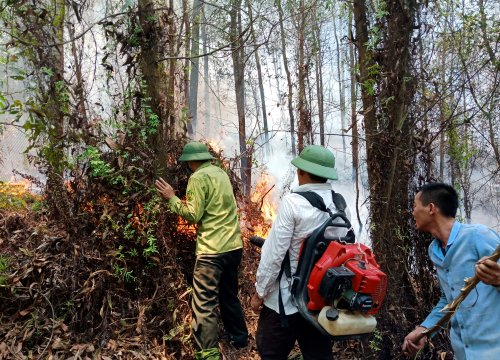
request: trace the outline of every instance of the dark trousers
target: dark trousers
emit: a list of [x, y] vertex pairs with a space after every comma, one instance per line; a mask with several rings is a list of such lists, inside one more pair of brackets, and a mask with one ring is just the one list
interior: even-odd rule
[[263, 305], [259, 318], [256, 336], [257, 347], [259, 354], [263, 360], [286, 360], [297, 340], [304, 360], [333, 360], [332, 341], [320, 333], [313, 327], [298, 313], [287, 316], [288, 322], [288, 326], [284, 328], [281, 324], [281, 318], [279, 314]]
[[193, 286], [193, 298], [192, 302], [193, 314], [192, 328], [195, 340], [201, 349], [207, 349], [217, 347], [218, 343], [218, 327], [216, 311], [217, 304], [219, 306], [221, 318], [226, 332], [234, 342], [247, 343], [248, 333], [241, 305], [238, 296], [238, 268], [242, 255], [242, 248], [225, 253], [212, 255], [199, 255], [196, 260], [194, 271]]

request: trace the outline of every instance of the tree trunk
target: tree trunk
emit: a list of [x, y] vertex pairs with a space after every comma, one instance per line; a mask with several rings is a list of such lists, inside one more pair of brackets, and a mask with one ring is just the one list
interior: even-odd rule
[[[186, 58], [183, 65], [184, 75], [183, 79], [184, 81], [184, 94], [185, 100], [189, 107], [189, 102], [190, 78], [189, 74], [190, 74], [191, 63], [189, 58], [191, 53], [191, 50], [189, 46], [191, 38], [190, 37], [190, 23], [188, 11], [189, 7], [189, 0], [182, 0], [182, 6], [183, 22], [185, 29], [184, 44], [186, 44], [184, 51]], [[193, 137], [194, 133], [193, 123], [192, 118], [190, 113], [186, 120], [186, 126], [189, 137]]]
[[317, 32], [318, 46], [318, 50], [316, 54], [316, 64], [317, 92], [318, 112], [318, 116], [320, 135], [320, 144], [325, 147], [325, 141], [324, 108], [324, 98], [323, 91], [324, 93], [323, 81], [322, 60], [322, 56], [320, 36], [320, 30], [318, 27]]
[[306, 80], [308, 71], [305, 60], [305, 29], [306, 13], [303, 0], [301, 0], [299, 5], [298, 22], [298, 89], [299, 87], [298, 96], [298, 111], [299, 115], [298, 134], [298, 152], [300, 153], [306, 144], [305, 141], [309, 133], [310, 125], [310, 118], [308, 115], [308, 111], [306, 107], [306, 99], [305, 101], [306, 93]]
[[[71, 51], [74, 63], [74, 67], [76, 82], [74, 89], [75, 99], [77, 106], [77, 120], [76, 126], [80, 129], [85, 129], [88, 124], [88, 119], [86, 107], [85, 102], [85, 89], [83, 76], [82, 72], [81, 53], [78, 53], [77, 47], [76, 40], [71, 41]], [[70, 38], [74, 39], [75, 33], [73, 23], [68, 28]]]
[[332, 14], [334, 30], [334, 34], [337, 51], [337, 72], [339, 84], [339, 101], [341, 124], [342, 142], [343, 148], [344, 160], [346, 155], [346, 143], [344, 133], [345, 128], [346, 106], [345, 96], [344, 73], [342, 63], [342, 52], [339, 41], [337, 31], [336, 25], [335, 14]]
[[[261, 100], [261, 106], [263, 123], [264, 141], [264, 146], [266, 155], [269, 155], [269, 139], [268, 126], [266, 105], [264, 87], [262, 73], [260, 58], [259, 53], [259, 49], [255, 49], [254, 53], [256, 65], [258, 79], [260, 100]], [[256, 39], [255, 32], [253, 24], [254, 21], [252, 11], [251, 3], [247, 0], [246, 2], [248, 11], [251, 28], [252, 40], [255, 45], [257, 41]]]
[[[351, 40], [349, 44], [350, 81], [351, 114], [352, 149], [352, 177], [355, 183], [356, 195], [356, 201], [355, 201], [357, 220], [358, 220], [359, 230], [361, 231], [363, 225], [360, 217], [359, 208], [359, 154], [359, 135], [357, 117], [357, 96], [356, 85], [357, 87], [356, 78], [356, 62], [354, 48], [354, 44]], [[355, 39], [352, 33], [353, 15], [352, 9], [349, 9], [349, 39]]]
[[[412, 134], [407, 117], [409, 105], [412, 99], [410, 68], [410, 51], [416, 4], [413, 0], [400, 1], [392, 0], [385, 1], [386, 13], [379, 25], [382, 43], [369, 48], [369, 34], [365, 0], [355, 0], [353, 9], [355, 18], [358, 54], [366, 139], [368, 175], [370, 191], [370, 208], [371, 236], [373, 247], [382, 268], [388, 276], [388, 292], [384, 303], [399, 308], [406, 308], [417, 305], [411, 291], [404, 289], [411, 289], [405, 262], [413, 245], [410, 239], [400, 236], [409, 232], [410, 216], [410, 179], [413, 174], [414, 153], [412, 149]], [[412, 314], [394, 313], [384, 306], [380, 319], [382, 339], [380, 358], [394, 358], [400, 351], [400, 339], [394, 341], [393, 331], [401, 328], [401, 323]], [[376, 47], [382, 48], [378, 53], [373, 52]], [[404, 249], [403, 253], [398, 249]]]
[[230, 15], [231, 20], [230, 25], [231, 52], [233, 63], [233, 70], [235, 81], [235, 89], [238, 118], [240, 157], [241, 168], [240, 172], [243, 185], [243, 192], [248, 198], [251, 188], [251, 151], [247, 147], [245, 111], [245, 85], [244, 81], [245, 67], [245, 57], [243, 44], [241, 38], [241, 0], [232, 0], [231, 4]]
[[[172, 84], [170, 77], [172, 73], [172, 69], [167, 69], [164, 62], [160, 60], [171, 48], [163, 48], [169, 39], [166, 29], [172, 30], [172, 17], [155, 9], [155, 0], [139, 0], [138, 5], [138, 15], [143, 34], [141, 44], [141, 50], [139, 62], [143, 78], [146, 84], [146, 90], [147, 104], [151, 107], [145, 113], [146, 127], [151, 128], [155, 127], [156, 122], [156, 131], [149, 137], [148, 142], [157, 155], [157, 166], [160, 168], [165, 168], [167, 163], [167, 142], [169, 138], [169, 126], [171, 126], [174, 111], [173, 93], [175, 89], [171, 88]], [[169, 66], [176, 66], [168, 61]]]
[[199, 58], [200, 32], [200, 26], [203, 4], [198, 0], [193, 0], [193, 6], [191, 20], [191, 47], [190, 54], [191, 58], [190, 61], [191, 65], [190, 72], [189, 101], [189, 106], [191, 118], [191, 135], [196, 134], [197, 124], [198, 102], [199, 65]]
[[288, 108], [290, 124], [291, 146], [292, 156], [295, 157], [297, 153], [296, 149], [295, 140], [295, 125], [293, 103], [293, 86], [288, 64], [288, 60], [286, 50], [286, 44], [284, 26], [283, 12], [281, 2], [281, 0], [276, 0], [277, 9], [278, 9], [279, 20], [280, 30], [281, 48], [283, 59], [283, 64], [287, 79], [288, 89], [287, 97], [288, 101]]
[[[49, 83], [45, 101], [45, 114], [46, 118], [52, 127], [52, 131], [49, 130], [49, 140], [51, 156], [45, 157], [49, 164], [47, 178], [47, 201], [55, 218], [60, 217], [68, 229], [72, 229], [71, 220], [71, 209], [64, 181], [65, 164], [64, 143], [64, 128], [65, 116], [68, 115], [68, 104], [64, 94], [67, 91], [64, 79], [64, 47], [62, 44], [64, 41], [64, 24], [66, 15], [65, 0], [50, 0], [51, 13], [55, 14], [51, 21], [51, 26], [53, 31], [48, 31], [43, 35], [47, 37], [45, 40], [50, 44], [61, 44], [55, 46], [49, 47], [45, 55], [40, 54], [39, 60], [40, 64], [39, 69], [47, 68], [52, 69], [54, 73]], [[45, 85], [40, 85], [41, 90]]]
[[440, 121], [441, 131], [439, 141], [439, 179], [444, 182], [445, 152], [445, 131], [444, 131], [446, 120], [446, 91], [446, 72], [445, 67], [446, 47], [446, 41], [444, 41], [444, 48], [440, 55], [441, 57], [441, 84], [439, 102], [440, 100]]
[[[205, 55], [203, 59], [204, 63], [204, 93], [205, 115], [205, 122], [206, 136], [210, 137], [212, 130], [213, 132], [212, 125], [210, 120], [211, 114], [211, 108], [209, 92], [210, 85], [209, 76], [209, 57]], [[206, 13], [207, 9], [205, 5], [203, 5], [203, 21], [201, 27], [201, 34], [203, 45], [203, 54], [207, 54], [209, 41], [208, 40], [206, 28], [207, 27], [206, 20]]]
[[[175, 94], [180, 91], [176, 86], [176, 81], [175, 76], [176, 74], [177, 60], [172, 56], [168, 63], [168, 77], [166, 97], [166, 101], [169, 107], [168, 118], [161, 121], [162, 125], [167, 127], [166, 132], [166, 138], [171, 139], [175, 139], [180, 135], [185, 136], [188, 130], [186, 122], [182, 122], [185, 120], [177, 116], [174, 110], [175, 98]], [[168, 17], [167, 24], [168, 22], [167, 36], [169, 47], [169, 54], [178, 54], [180, 47], [180, 35], [179, 37], [179, 41], [176, 41], [176, 32], [174, 8], [174, 0], [170, 0], [169, 4]], [[178, 119], [176, 122], [176, 116]]]

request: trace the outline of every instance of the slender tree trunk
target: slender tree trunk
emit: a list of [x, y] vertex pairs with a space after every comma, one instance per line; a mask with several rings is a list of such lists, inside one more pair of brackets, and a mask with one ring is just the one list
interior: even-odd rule
[[288, 60], [286, 50], [286, 44], [284, 26], [283, 12], [281, 2], [281, 0], [276, 0], [275, 4], [276, 3], [278, 11], [280, 28], [281, 50], [282, 52], [284, 69], [286, 74], [288, 87], [287, 100], [288, 98], [288, 108], [290, 125], [292, 156], [296, 156], [297, 152], [295, 142], [295, 124], [293, 104], [293, 86], [288, 64]]
[[306, 106], [306, 89], [307, 67], [305, 61], [305, 28], [306, 14], [304, 6], [304, 0], [301, 0], [299, 5], [298, 24], [298, 89], [299, 87], [298, 96], [298, 111], [299, 115], [298, 134], [298, 152], [300, 153], [306, 144], [305, 145], [305, 140], [308, 134], [309, 124], [310, 119], [308, 116], [308, 112]]
[[316, 29], [316, 42], [318, 48], [316, 54], [316, 79], [317, 89], [318, 116], [320, 135], [320, 144], [325, 147], [325, 136], [324, 113], [324, 98], [323, 91], [324, 93], [323, 82], [323, 72], [322, 67], [323, 63], [323, 59], [321, 35], [321, 28], [318, 26]]
[[440, 108], [440, 115], [441, 131], [439, 141], [439, 179], [444, 182], [445, 152], [445, 133], [444, 129], [446, 120], [445, 108], [446, 104], [446, 74], [445, 66], [446, 48], [446, 41], [444, 41], [444, 48], [440, 55], [441, 55], [441, 79]]
[[[210, 87], [209, 74], [209, 57], [205, 55], [203, 59], [204, 63], [204, 92], [205, 114], [205, 128], [208, 137], [213, 129], [210, 119], [211, 113], [211, 108], [209, 92]], [[203, 5], [203, 21], [201, 27], [201, 33], [203, 45], [203, 53], [207, 55], [209, 42], [208, 40], [206, 28], [207, 26], [206, 21], [206, 17], [207, 5]]]
[[274, 51], [273, 52], [273, 65], [274, 71], [277, 76], [275, 76], [276, 84], [276, 88], [278, 92], [278, 97], [281, 98], [281, 93], [282, 93], [281, 89], [280, 80], [279, 80], [282, 74], [281, 64], [279, 60], [279, 55], [277, 50], [276, 50]]
[[[363, 225], [360, 217], [359, 208], [359, 169], [360, 171], [359, 162], [359, 133], [358, 128], [357, 113], [356, 68], [356, 62], [354, 48], [354, 44], [351, 40], [349, 44], [350, 81], [351, 114], [352, 147], [352, 176], [355, 183], [356, 195], [356, 211], [360, 232]], [[352, 33], [353, 15], [352, 9], [349, 9], [349, 39], [355, 39]]]
[[344, 159], [346, 155], [346, 143], [344, 133], [345, 126], [346, 120], [345, 121], [346, 115], [345, 86], [344, 81], [344, 74], [342, 62], [342, 52], [340, 44], [338, 37], [335, 16], [335, 14], [332, 14], [333, 19], [334, 33], [335, 40], [337, 51], [337, 71], [339, 86], [339, 100], [340, 112], [342, 135], [342, 139]]
[[[187, 132], [187, 124], [180, 119], [177, 122], [173, 107], [176, 101], [175, 95], [179, 92], [176, 87], [175, 77], [177, 64], [177, 60], [173, 57], [168, 62], [168, 72], [166, 100], [170, 110], [166, 121], [162, 122], [163, 126], [166, 126], [166, 130], [161, 130], [165, 132], [168, 139], [173, 139], [180, 135], [185, 136]], [[169, 54], [178, 54], [179, 52], [181, 41], [176, 41], [176, 30], [174, 8], [174, 0], [170, 0], [168, 12], [168, 22], [167, 36], [169, 47]]]
[[[264, 146], [266, 155], [270, 154], [269, 153], [269, 139], [268, 126], [266, 105], [263, 79], [262, 75], [262, 71], [259, 53], [259, 49], [255, 49], [254, 53], [256, 65], [258, 79], [260, 100], [261, 100], [261, 105], [263, 124], [264, 139], [265, 143]], [[253, 17], [252, 8], [250, 3], [248, 0], [246, 1], [250, 22], [252, 38], [253, 43], [256, 44], [257, 40], [255, 34], [255, 30], [253, 25], [254, 21]]]
[[49, 161], [49, 167], [47, 183], [48, 202], [56, 216], [58, 215], [64, 219], [64, 223], [69, 226], [71, 211], [66, 189], [64, 185], [64, 173], [65, 169], [64, 160], [65, 159], [63, 137], [64, 139], [64, 123], [68, 105], [63, 98], [63, 94], [66, 90], [64, 79], [64, 45], [62, 45], [64, 38], [64, 24], [66, 15], [65, 0], [51, 0], [51, 7], [53, 10], [54, 17], [52, 21], [53, 32], [49, 31], [47, 35], [51, 44], [59, 44], [48, 50], [49, 53], [47, 58], [41, 57], [41, 62], [48, 68], [54, 68], [54, 74], [50, 82], [47, 97], [46, 117], [53, 126], [53, 132], [49, 133], [49, 141], [52, 145], [53, 154], [53, 159]]
[[[74, 228], [71, 223], [71, 209], [64, 181], [64, 173], [66, 169], [65, 150], [65, 117], [69, 115], [68, 90], [65, 83], [64, 76], [64, 29], [66, 15], [65, 0], [50, 0], [47, 11], [52, 17], [42, 26], [35, 26], [34, 35], [41, 45], [49, 44], [52, 46], [39, 46], [34, 49], [36, 54], [32, 60], [35, 71], [40, 73], [40, 69], [48, 69], [52, 75], [40, 74], [38, 86], [40, 97], [39, 102], [46, 122], [48, 146], [44, 149], [42, 154], [47, 162], [47, 175], [46, 192], [49, 209], [55, 218], [60, 218], [69, 231]], [[34, 21], [47, 21], [37, 19]]]
[[[28, 64], [32, 69], [36, 90], [36, 111], [31, 114], [42, 125], [43, 129], [39, 135], [33, 136], [36, 140], [41, 142], [39, 155], [47, 165], [46, 198], [49, 210], [54, 218], [59, 218], [69, 231], [76, 230], [72, 218], [72, 211], [64, 181], [64, 177], [67, 166], [67, 161], [65, 152], [66, 132], [65, 120], [69, 115], [69, 92], [64, 77], [64, 29], [66, 18], [65, 0], [51, 0], [42, 3], [24, 4], [10, 4], [23, 20], [30, 23], [30, 27], [23, 35], [29, 36], [30, 42], [34, 40], [38, 46], [26, 48], [26, 56]], [[42, 13], [47, 14], [43, 17], [36, 15]]]
[[[185, 29], [184, 44], [186, 44], [184, 51], [186, 58], [184, 61], [184, 94], [185, 100], [189, 107], [190, 92], [189, 94], [190, 86], [190, 73], [191, 63], [189, 58], [191, 52], [189, 44], [191, 39], [190, 34], [191, 31], [188, 11], [189, 7], [189, 0], [182, 0], [182, 6], [183, 22]], [[193, 121], [190, 113], [186, 120], [186, 126], [189, 137], [193, 137], [194, 133]]]
[[[85, 99], [86, 95], [84, 91], [85, 90], [83, 77], [82, 72], [82, 67], [80, 54], [78, 52], [75, 39], [71, 43], [71, 51], [74, 63], [74, 67], [76, 82], [74, 89], [77, 107], [77, 112], [78, 120], [77, 124], [78, 128], [85, 129], [88, 123], [88, 119], [87, 112], [85, 104]], [[73, 23], [68, 28], [70, 38], [74, 38], [75, 33]]]
[[232, 47], [231, 51], [233, 63], [233, 70], [235, 81], [235, 90], [238, 118], [239, 136], [241, 175], [243, 186], [243, 191], [245, 196], [249, 196], [251, 188], [251, 151], [247, 147], [245, 111], [245, 85], [244, 81], [245, 67], [245, 58], [244, 49], [241, 37], [242, 32], [241, 25], [241, 4], [242, 0], [232, 0], [231, 5], [230, 16], [231, 20], [230, 25], [230, 35]]
[[199, 72], [199, 60], [200, 34], [200, 25], [203, 7], [203, 3], [198, 0], [193, 0], [193, 6], [191, 18], [191, 48], [190, 52], [191, 58], [190, 80], [189, 93], [189, 104], [192, 126], [191, 131], [193, 136], [196, 132], [197, 126], [198, 102], [198, 94]]

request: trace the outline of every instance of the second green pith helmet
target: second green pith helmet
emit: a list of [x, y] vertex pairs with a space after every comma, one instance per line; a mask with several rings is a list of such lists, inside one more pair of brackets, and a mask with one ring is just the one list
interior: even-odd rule
[[179, 161], [190, 161], [209, 160], [214, 158], [208, 151], [208, 149], [206, 145], [200, 142], [190, 142], [185, 145], [183, 149], [182, 153], [178, 160]]
[[322, 146], [316, 145], [307, 145], [302, 151], [298, 157], [294, 158], [291, 162], [294, 166], [306, 172], [320, 177], [334, 180], [338, 180], [338, 175], [335, 166], [335, 156], [331, 151]]

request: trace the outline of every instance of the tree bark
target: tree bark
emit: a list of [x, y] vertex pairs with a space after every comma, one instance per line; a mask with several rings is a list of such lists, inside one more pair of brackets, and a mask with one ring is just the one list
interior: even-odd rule
[[306, 79], [308, 70], [305, 61], [305, 28], [306, 14], [303, 0], [300, 1], [298, 16], [298, 89], [298, 111], [299, 115], [298, 134], [298, 152], [301, 152], [305, 145], [305, 140], [308, 134], [310, 118], [309, 118], [305, 100], [306, 94], [305, 90], [306, 88]]
[[316, 55], [316, 68], [317, 88], [318, 116], [320, 135], [320, 144], [325, 147], [325, 136], [324, 113], [324, 96], [323, 94], [324, 90], [323, 83], [322, 58], [323, 58], [320, 35], [321, 31], [319, 25], [316, 30], [316, 40], [318, 48]]
[[[255, 49], [254, 53], [256, 65], [258, 79], [260, 100], [261, 100], [261, 105], [263, 124], [264, 140], [264, 144], [265, 152], [268, 156], [269, 152], [269, 136], [268, 129], [267, 112], [266, 107], [264, 86], [262, 74], [261, 61], [260, 63], [259, 49]], [[252, 40], [255, 45], [257, 41], [255, 34], [254, 23], [251, 4], [248, 0], [246, 2], [249, 16], [250, 24], [250, 28], [252, 36]]]
[[189, 107], [191, 119], [191, 135], [196, 134], [197, 124], [198, 102], [199, 65], [200, 29], [200, 22], [203, 9], [203, 4], [198, 0], [193, 0], [193, 6], [191, 18], [191, 38], [190, 57], [191, 55], [190, 64], [191, 64], [190, 71], [189, 102]]
[[[400, 274], [408, 274], [403, 260], [407, 254], [394, 250], [404, 248], [407, 252], [412, 246], [411, 241], [401, 236], [410, 230], [404, 227], [410, 225], [410, 179], [415, 171], [412, 165], [415, 161], [412, 149], [412, 133], [408, 119], [408, 108], [412, 98], [412, 77], [410, 71], [410, 60], [411, 38], [417, 4], [412, 0], [401, 1], [389, 0], [384, 3], [386, 13], [378, 25], [381, 37], [380, 43], [370, 46], [369, 29], [365, 0], [355, 0], [353, 6], [356, 28], [356, 35], [359, 63], [360, 78], [366, 139], [368, 178], [370, 190], [370, 205], [371, 239], [379, 263], [388, 276], [388, 290], [385, 303], [394, 306], [407, 308], [412, 305], [418, 306], [410, 291], [403, 291], [411, 286], [409, 278]], [[380, 354], [381, 358], [394, 358], [400, 347], [400, 343], [393, 343], [392, 337], [386, 335], [394, 329], [399, 328], [403, 318], [384, 307], [380, 319], [383, 341]]]
[[287, 100], [288, 98], [288, 109], [290, 124], [291, 144], [291, 148], [292, 156], [295, 157], [297, 153], [296, 149], [295, 138], [295, 121], [293, 105], [293, 86], [288, 64], [288, 59], [286, 49], [286, 45], [284, 25], [284, 19], [282, 7], [281, 0], [276, 0], [277, 10], [278, 10], [280, 30], [281, 50], [282, 52], [284, 69], [286, 74], [288, 87]]
[[[209, 92], [210, 87], [209, 70], [209, 57], [205, 55], [203, 59], [204, 67], [204, 92], [205, 114], [205, 127], [207, 136], [210, 136], [210, 132], [212, 131], [211, 116], [211, 106]], [[207, 32], [206, 15], [207, 7], [203, 4], [203, 21], [201, 27], [201, 34], [203, 45], [203, 53], [206, 54], [208, 53], [208, 47], [209, 41], [207, 36]]]
[[344, 81], [344, 75], [342, 63], [342, 52], [340, 44], [338, 37], [336, 25], [335, 14], [332, 14], [334, 30], [334, 34], [337, 51], [337, 72], [339, 84], [339, 102], [341, 123], [342, 141], [344, 158], [345, 160], [346, 148], [346, 143], [344, 134], [346, 113], [345, 88]]
[[[139, 0], [138, 5], [138, 14], [139, 20], [142, 30], [141, 52], [139, 61], [143, 78], [146, 84], [146, 90], [147, 102], [150, 107], [149, 111], [145, 111], [145, 119], [147, 127], [153, 127], [155, 122], [158, 122], [155, 132], [149, 137], [148, 142], [157, 155], [157, 166], [164, 169], [167, 164], [167, 142], [169, 139], [169, 131], [175, 110], [173, 99], [175, 90], [172, 86], [172, 69], [168, 69], [163, 61], [160, 60], [167, 51], [171, 49], [173, 44], [167, 47], [167, 42], [172, 40], [167, 33], [166, 29], [173, 30], [172, 17], [167, 13], [160, 12], [155, 9], [155, 0]], [[178, 131], [174, 130], [173, 134], [170, 132], [171, 135], [177, 135]], [[168, 62], [168, 66], [175, 66], [172, 62]]]
[[[361, 231], [363, 225], [360, 217], [359, 208], [359, 137], [357, 113], [357, 93], [356, 89], [357, 85], [356, 78], [356, 64], [354, 44], [351, 40], [349, 43], [349, 53], [350, 75], [350, 89], [351, 111], [351, 121], [352, 143], [352, 177], [355, 183], [356, 195], [356, 199], [355, 203], [356, 207], [356, 213], [360, 231]], [[352, 7], [349, 10], [349, 39], [355, 39], [352, 33], [353, 17]]]
[[241, 4], [242, 0], [232, 0], [230, 12], [230, 30], [231, 52], [233, 63], [233, 70], [235, 82], [235, 90], [238, 120], [240, 155], [240, 160], [241, 168], [240, 172], [243, 185], [243, 192], [248, 198], [251, 188], [251, 151], [247, 147], [246, 129], [245, 108], [245, 85], [244, 81], [245, 65], [245, 58], [244, 49], [241, 37], [242, 32], [241, 25]]

